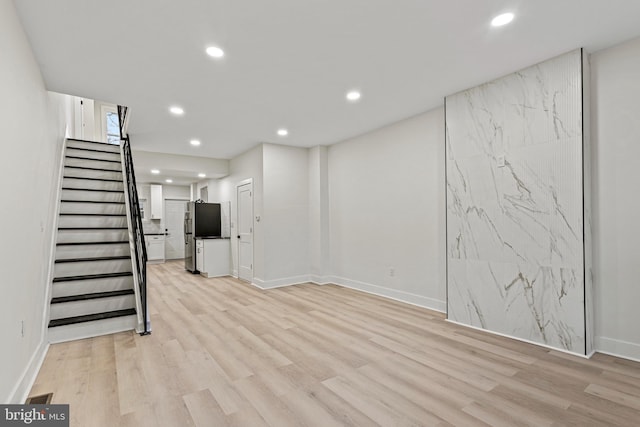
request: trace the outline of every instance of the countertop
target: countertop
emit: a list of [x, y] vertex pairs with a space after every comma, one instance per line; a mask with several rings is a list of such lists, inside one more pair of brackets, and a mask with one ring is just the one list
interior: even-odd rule
[[166, 233], [144, 233], [145, 236], [162, 236], [166, 235]]
[[198, 240], [202, 240], [219, 239], [230, 239], [230, 237], [211, 236], [200, 236], [202, 237], [197, 237], [194, 239]]

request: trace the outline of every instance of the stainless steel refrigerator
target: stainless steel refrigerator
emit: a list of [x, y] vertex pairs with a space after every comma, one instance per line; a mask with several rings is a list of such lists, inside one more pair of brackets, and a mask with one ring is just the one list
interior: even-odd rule
[[197, 237], [221, 237], [221, 206], [217, 203], [205, 203], [187, 202], [184, 221], [185, 249], [185, 269], [193, 273], [198, 273], [195, 262], [196, 258], [195, 256], [196, 246], [195, 241]]

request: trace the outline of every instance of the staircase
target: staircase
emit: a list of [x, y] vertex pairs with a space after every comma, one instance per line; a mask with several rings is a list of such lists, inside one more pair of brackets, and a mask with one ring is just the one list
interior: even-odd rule
[[120, 146], [109, 144], [69, 139], [66, 144], [55, 257], [54, 275], [50, 305], [49, 342], [59, 342], [133, 329], [138, 325], [134, 279], [128, 228]]

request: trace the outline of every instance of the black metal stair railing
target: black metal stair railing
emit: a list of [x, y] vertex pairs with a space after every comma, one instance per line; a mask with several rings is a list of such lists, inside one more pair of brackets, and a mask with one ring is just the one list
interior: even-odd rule
[[118, 113], [120, 121], [121, 141], [124, 156], [128, 195], [131, 214], [131, 225], [135, 243], [135, 259], [143, 319], [144, 319], [144, 330], [139, 334], [146, 335], [151, 334], [147, 300], [147, 278], [146, 269], [147, 257], [139, 199], [138, 195], [131, 151], [129, 135], [123, 135], [123, 126], [127, 112], [127, 108], [118, 106]]

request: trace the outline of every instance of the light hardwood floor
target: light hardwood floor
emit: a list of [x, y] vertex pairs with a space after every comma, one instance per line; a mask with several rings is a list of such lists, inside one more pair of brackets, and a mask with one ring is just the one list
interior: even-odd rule
[[180, 261], [148, 266], [153, 334], [144, 338], [129, 332], [51, 346], [30, 395], [54, 392], [53, 403], [70, 403], [72, 426], [327, 426], [433, 426], [446, 425], [469, 426], [640, 425], [640, 364], [600, 354], [589, 360], [446, 323], [442, 314], [332, 285], [320, 286], [309, 284], [263, 291], [232, 278], [208, 279], [186, 273]]

